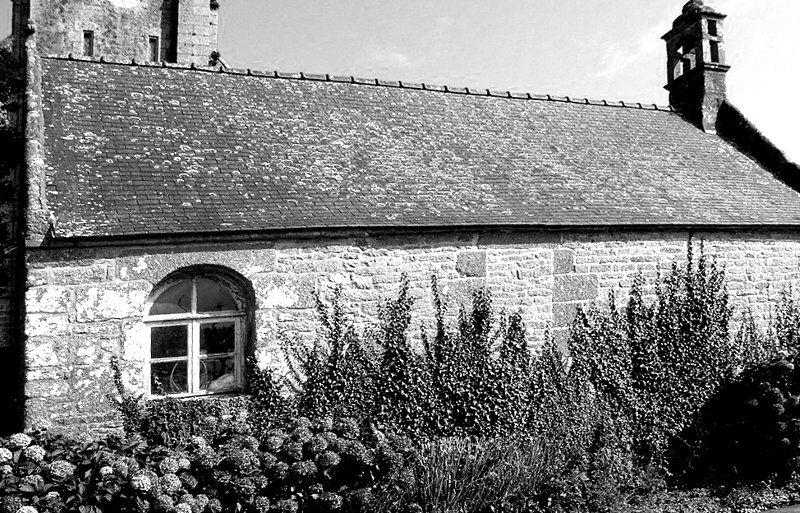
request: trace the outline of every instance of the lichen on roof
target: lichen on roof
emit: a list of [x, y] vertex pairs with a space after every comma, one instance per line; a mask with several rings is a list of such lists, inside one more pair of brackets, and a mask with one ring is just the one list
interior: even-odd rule
[[170, 67], [136, 66], [45, 58], [43, 65], [49, 205], [59, 219], [59, 237], [339, 228], [383, 228], [516, 225], [536, 227], [697, 224], [749, 225], [800, 224], [800, 195], [716, 135], [704, 133], [671, 110], [611, 107], [600, 102], [567, 100], [533, 101], [534, 95], [463, 94], [452, 88], [407, 87], [331, 77], [287, 79], [271, 74], [194, 71]]

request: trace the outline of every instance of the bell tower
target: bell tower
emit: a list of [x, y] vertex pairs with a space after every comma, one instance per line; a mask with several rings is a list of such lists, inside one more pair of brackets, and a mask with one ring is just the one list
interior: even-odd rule
[[674, 21], [672, 30], [663, 36], [667, 47], [667, 67], [668, 75], [666, 88], [669, 92], [669, 104], [706, 132], [715, 133], [718, 109], [726, 98], [726, 74], [730, 67], [726, 62], [723, 21], [726, 16], [705, 5], [702, 0], [691, 0], [684, 5], [681, 15]]
[[218, 0], [69, 0], [13, 0], [14, 4], [12, 29], [15, 48], [20, 48], [28, 31], [35, 30], [37, 50], [43, 56], [66, 56], [71, 54], [77, 57], [142, 62], [169, 62], [186, 64], [193, 63], [203, 66], [216, 59], [217, 43], [217, 13], [219, 6]]

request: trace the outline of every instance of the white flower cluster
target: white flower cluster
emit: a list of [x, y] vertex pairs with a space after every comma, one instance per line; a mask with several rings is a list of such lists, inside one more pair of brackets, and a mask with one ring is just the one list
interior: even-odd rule
[[152, 488], [152, 483], [149, 477], [150, 476], [140, 473], [133, 476], [130, 481], [131, 486], [134, 490], [143, 491], [148, 491]]
[[7, 461], [11, 461], [13, 457], [13, 454], [9, 449], [5, 448], [0, 448], [0, 462]]
[[192, 509], [190, 505], [185, 503], [180, 503], [175, 506], [174, 510], [174, 513], [192, 513]]
[[12, 448], [19, 449], [23, 449], [29, 446], [32, 441], [31, 437], [23, 433], [17, 433], [12, 435], [9, 439], [9, 443]]
[[49, 467], [49, 471], [51, 475], [55, 478], [63, 479], [71, 476], [74, 474], [75, 468], [73, 464], [67, 461], [62, 460], [58, 460], [51, 463]]
[[44, 448], [38, 445], [29, 445], [23, 450], [23, 455], [28, 459], [34, 462], [40, 462], [45, 458], [46, 452]]
[[99, 473], [102, 478], [105, 478], [111, 476], [114, 472], [113, 468], [111, 466], [105, 465], [107, 466], [104, 466], [99, 469]]
[[160, 479], [160, 483], [164, 490], [168, 493], [173, 493], [178, 491], [182, 489], [182, 484], [179, 478], [176, 474], [172, 473], [167, 473]]

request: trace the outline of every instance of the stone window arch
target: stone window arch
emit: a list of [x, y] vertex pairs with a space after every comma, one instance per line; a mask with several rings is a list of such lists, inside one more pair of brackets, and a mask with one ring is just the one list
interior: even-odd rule
[[245, 279], [230, 270], [214, 266], [195, 266], [174, 272], [155, 287], [146, 306], [144, 320], [148, 332], [145, 368], [145, 385], [147, 397], [182, 397], [241, 392], [245, 387], [245, 360], [251, 346], [250, 340], [253, 309], [252, 290]]

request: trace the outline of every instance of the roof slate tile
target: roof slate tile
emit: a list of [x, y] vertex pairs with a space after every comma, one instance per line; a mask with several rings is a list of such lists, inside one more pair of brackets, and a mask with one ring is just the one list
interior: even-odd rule
[[800, 195], [716, 135], [704, 133], [669, 110], [638, 104], [620, 109], [620, 103], [549, 97], [449, 88], [338, 77], [298, 79], [299, 74], [222, 73], [166, 67], [136, 66], [45, 58], [43, 68], [46, 132], [47, 193], [49, 205], [59, 218], [59, 237], [346, 227], [406, 227], [516, 225], [536, 227], [630, 225], [800, 225]]

